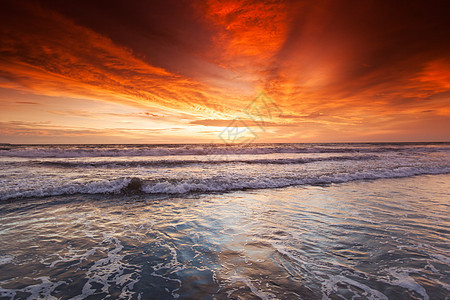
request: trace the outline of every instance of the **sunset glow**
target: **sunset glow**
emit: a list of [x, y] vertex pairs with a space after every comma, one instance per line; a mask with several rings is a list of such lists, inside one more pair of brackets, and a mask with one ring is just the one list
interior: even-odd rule
[[[4, 1], [0, 16], [0, 143], [199, 143], [220, 142], [220, 133], [237, 118], [241, 118], [258, 134], [257, 142], [359, 142], [382, 141], [450, 141], [450, 49], [448, 7], [447, 2], [335, 1], [171, 1], [94, 2], [88, 1]], [[263, 130], [244, 110], [262, 90], [275, 102], [280, 111], [265, 122]]]

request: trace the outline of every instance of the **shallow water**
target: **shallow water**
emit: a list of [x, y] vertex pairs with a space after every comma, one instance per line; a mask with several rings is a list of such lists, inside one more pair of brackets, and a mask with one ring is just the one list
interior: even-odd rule
[[350, 182], [337, 184], [294, 186], [284, 188], [237, 191], [219, 194], [188, 194], [174, 198], [167, 195], [140, 194], [136, 195], [67, 195], [18, 200], [2, 204], [0, 212], [0, 292], [1, 298], [32, 299], [42, 298], [81, 299], [121, 298], [126, 299], [431, 299], [447, 299], [450, 295], [450, 174]]

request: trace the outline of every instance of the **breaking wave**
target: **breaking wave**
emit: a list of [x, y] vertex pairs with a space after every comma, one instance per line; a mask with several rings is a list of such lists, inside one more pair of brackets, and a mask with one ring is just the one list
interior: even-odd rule
[[350, 173], [330, 173], [317, 176], [309, 176], [306, 174], [303, 176], [280, 177], [275, 174], [270, 174], [266, 176], [257, 178], [253, 177], [238, 177], [216, 176], [205, 179], [194, 178], [178, 179], [161, 179], [118, 178], [110, 180], [105, 180], [93, 181], [86, 183], [68, 183], [63, 181], [50, 187], [34, 188], [23, 187], [0, 191], [0, 200], [7, 200], [34, 197], [40, 197], [79, 194], [117, 194], [124, 193], [168, 195], [181, 195], [191, 193], [226, 192], [237, 190], [279, 188], [297, 185], [322, 185], [346, 182], [360, 180], [369, 180], [376, 179], [406, 177], [418, 175], [445, 174], [450, 173], [450, 166], [444, 166], [435, 168], [415, 167], [411, 167], [397, 168], [392, 170], [384, 169], [379, 169]]
[[400, 152], [416, 151], [433, 152], [439, 151], [450, 152], [449, 143], [421, 144], [395, 143], [393, 144], [265, 144], [235, 145], [211, 144], [181, 145], [13, 145], [6, 147], [0, 148], [0, 156], [7, 157], [40, 158], [48, 158], [52, 157], [59, 158], [90, 157], [113, 157], [154, 156], [207, 155], [261, 154], [284, 153], [380, 153], [393, 151]]

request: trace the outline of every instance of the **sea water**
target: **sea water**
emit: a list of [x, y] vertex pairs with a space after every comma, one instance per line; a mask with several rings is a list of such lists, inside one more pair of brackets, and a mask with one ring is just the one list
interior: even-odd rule
[[241, 145], [28, 145], [1, 146], [0, 154], [0, 298], [8, 299], [253, 299], [447, 299], [450, 294], [450, 143], [397, 144], [263, 144]]

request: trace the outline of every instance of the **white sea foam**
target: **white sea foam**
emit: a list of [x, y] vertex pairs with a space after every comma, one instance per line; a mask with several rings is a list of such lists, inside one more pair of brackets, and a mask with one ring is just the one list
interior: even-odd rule
[[159, 243], [159, 247], [166, 248], [170, 251], [170, 260], [156, 264], [156, 265], [152, 266], [153, 272], [150, 274], [153, 276], [162, 278], [168, 281], [172, 281], [177, 283], [178, 287], [170, 291], [170, 290], [166, 288], [166, 291], [171, 293], [172, 297], [176, 300], [179, 296], [178, 291], [180, 290], [182, 283], [181, 279], [174, 278], [160, 274], [159, 271], [162, 270], [166, 271], [170, 274], [174, 274], [185, 269], [185, 267], [182, 263], [178, 261], [178, 257], [176, 249], [172, 246], [167, 244], [163, 244]]
[[[405, 177], [424, 174], [443, 174], [450, 173], [450, 166], [432, 167], [407, 167], [392, 169], [372, 169], [353, 172], [332, 173], [328, 172], [314, 174], [300, 174], [294, 177], [289, 173], [284, 177], [277, 173], [262, 174], [256, 178], [250, 174], [243, 174], [206, 178], [173, 178], [141, 179], [142, 185], [140, 192], [151, 194], [168, 194], [177, 195], [189, 193], [225, 192], [234, 190], [251, 189], [280, 188], [295, 185], [311, 185], [341, 183], [358, 180], [364, 180]], [[22, 180], [22, 185], [4, 189], [0, 191], [0, 199], [4, 200], [20, 198], [81, 194], [96, 194], [119, 193], [124, 190], [131, 181], [130, 177], [88, 181], [84, 183], [76, 180], [72, 183], [65, 178], [49, 182], [45, 177], [40, 181], [32, 181], [28, 183], [27, 179]]]
[[4, 256], [0, 256], [0, 265], [8, 264], [9, 263], [13, 261], [14, 257], [15, 256], [7, 255], [2, 255]]
[[[236, 284], [238, 282], [240, 282], [246, 285], [251, 291], [254, 295], [263, 300], [276, 299], [276, 295], [272, 293], [265, 291], [262, 290], [256, 287], [250, 279], [242, 276], [236, 275], [235, 275], [228, 277], [225, 285], [229, 285], [232, 286]], [[234, 291], [233, 289], [231, 292], [230, 290], [229, 297], [230, 297]]]
[[334, 293], [338, 292], [338, 284], [343, 284], [355, 287], [364, 291], [362, 295], [366, 297], [371, 300], [388, 300], [388, 297], [382, 293], [374, 289], [373, 289], [366, 285], [355, 280], [343, 276], [337, 275], [339, 276], [330, 276], [330, 278], [323, 283], [322, 288], [323, 295], [323, 299], [330, 299], [329, 296]]
[[25, 181], [23, 186], [14, 188], [7, 191], [0, 191], [0, 199], [3, 200], [18, 198], [39, 197], [79, 194], [96, 194], [115, 193], [119, 193], [121, 189], [127, 186], [131, 179], [129, 178], [120, 178], [122, 179], [93, 181], [88, 183], [68, 183], [63, 180], [59, 182], [53, 182], [50, 187], [46, 186], [44, 181], [40, 187], [34, 183], [33, 184], [35, 185], [27, 186]]
[[419, 273], [422, 271], [409, 268], [391, 268], [385, 271], [393, 278], [386, 280], [380, 280], [387, 283], [405, 288], [418, 294], [421, 295], [424, 300], [429, 300], [430, 298], [425, 289], [425, 288], [418, 284], [410, 275], [412, 273]]
[[29, 299], [43, 299], [54, 300], [59, 299], [51, 295], [59, 286], [66, 283], [65, 281], [52, 282], [49, 277], [44, 276], [36, 278], [32, 279], [41, 281], [41, 283], [33, 284], [34, 285], [29, 285], [21, 289], [7, 289], [0, 287], [0, 297], [9, 297], [10, 299], [14, 299], [17, 293], [17, 292], [28, 293], [31, 295], [26, 298]]
[[[125, 253], [122, 253], [123, 247], [118, 239], [108, 234], [104, 233], [104, 238], [103, 243], [112, 244], [114, 248], [110, 249], [104, 248], [106, 251], [107, 257], [95, 261], [95, 262], [86, 273], [87, 282], [84, 285], [81, 294], [71, 298], [72, 300], [83, 299], [96, 294], [101, 293], [109, 294], [109, 289], [112, 285], [121, 287], [122, 289], [121, 294], [117, 297], [120, 299], [128, 299], [136, 293], [133, 290], [133, 286], [140, 280], [140, 267], [132, 265], [126, 264], [123, 260]], [[97, 286], [101, 286], [100, 291], [96, 288], [94, 288], [94, 284]], [[125, 270], [131, 270], [131, 273], [125, 273]]]
[[176, 145], [43, 145], [17, 146], [13, 145], [6, 147], [0, 148], [0, 156], [33, 158], [44, 157], [58, 157], [62, 158], [77, 157], [109, 157], [132, 156], [154, 156], [185, 155], [214, 155], [237, 154], [256, 154], [279, 153], [355, 153], [408, 152], [412, 149], [415, 151], [430, 152], [435, 152], [439, 151], [450, 152], [450, 147], [447, 143], [437, 144], [397, 144], [392, 144], [258, 144], [244, 145], [234, 144], [230, 145], [218, 144]]

